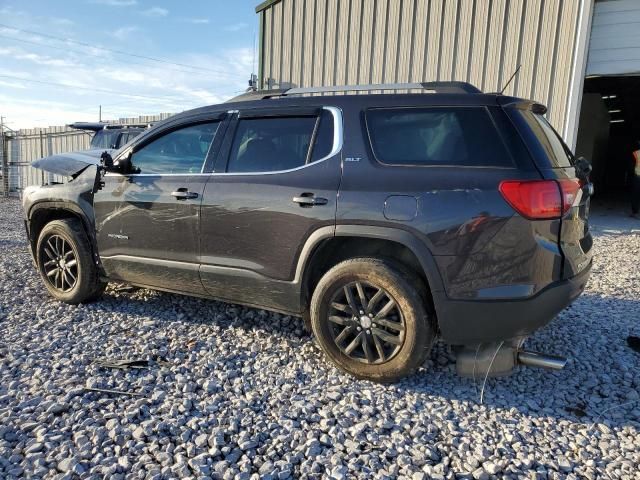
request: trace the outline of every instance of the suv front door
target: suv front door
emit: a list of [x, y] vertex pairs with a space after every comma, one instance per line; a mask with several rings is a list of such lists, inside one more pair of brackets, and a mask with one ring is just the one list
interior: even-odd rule
[[202, 195], [209, 174], [204, 173], [206, 161], [211, 165], [221, 119], [208, 117], [172, 125], [134, 145], [131, 154], [131, 164], [140, 172], [126, 175], [111, 173], [105, 174], [103, 187], [94, 196], [98, 248], [103, 266], [109, 277], [135, 284], [182, 292], [204, 293], [198, 272], [199, 234], [199, 212]]
[[295, 284], [297, 260], [306, 241], [313, 232], [321, 228], [334, 229], [337, 195], [341, 174], [342, 116], [338, 108], [313, 108], [241, 110], [232, 120], [213, 174], [205, 189], [201, 212], [201, 279], [209, 295], [225, 300], [286, 311], [299, 311], [300, 297]]

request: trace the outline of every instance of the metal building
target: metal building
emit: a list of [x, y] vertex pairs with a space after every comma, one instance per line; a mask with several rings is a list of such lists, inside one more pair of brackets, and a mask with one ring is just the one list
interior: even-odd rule
[[[260, 26], [258, 87], [263, 89], [372, 83], [460, 80], [471, 82], [485, 92], [500, 91], [519, 64], [522, 69], [504, 93], [536, 100], [548, 106], [548, 118], [569, 144], [593, 160], [611, 158], [614, 143], [629, 143], [635, 134], [628, 129], [640, 122], [640, 97], [637, 93], [640, 83], [640, 0], [267, 0], [256, 7]], [[586, 130], [580, 136], [578, 125], [580, 117]], [[590, 96], [581, 113], [584, 92]], [[621, 177], [612, 183], [626, 181]]]

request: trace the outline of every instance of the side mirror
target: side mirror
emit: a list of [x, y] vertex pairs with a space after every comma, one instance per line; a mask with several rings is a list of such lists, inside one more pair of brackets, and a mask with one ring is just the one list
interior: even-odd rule
[[120, 158], [118, 161], [114, 163], [114, 167], [118, 168], [118, 172], [124, 175], [132, 173], [132, 166], [131, 159], [132, 155], [130, 151], [125, 156]]
[[104, 152], [101, 156], [101, 162], [105, 171], [119, 173], [125, 175], [134, 173], [138, 173], [141, 171], [134, 167], [131, 162], [132, 152], [129, 152], [124, 156], [114, 162], [111, 156], [108, 152]]

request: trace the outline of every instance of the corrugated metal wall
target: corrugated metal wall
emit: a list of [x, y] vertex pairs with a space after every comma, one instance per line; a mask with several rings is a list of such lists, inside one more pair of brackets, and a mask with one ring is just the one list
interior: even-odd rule
[[258, 6], [262, 31], [260, 60], [262, 88], [447, 80], [469, 81], [485, 91], [500, 90], [520, 63], [523, 68], [505, 93], [536, 100], [549, 106], [549, 120], [565, 134], [570, 127], [569, 115], [578, 115], [570, 94], [577, 77], [581, 79], [584, 67], [578, 54], [581, 25], [590, 14], [593, 0], [279, 0]]
[[596, 3], [594, 11], [587, 69], [587, 75], [613, 75], [636, 74], [640, 73], [640, 0], [610, 0], [610, 1]]
[[[32, 161], [46, 156], [66, 152], [83, 150], [88, 149], [92, 135], [82, 131], [71, 129], [65, 126], [55, 126], [55, 127], [24, 129], [15, 132], [5, 133], [5, 152], [7, 160], [8, 180], [9, 191], [18, 191], [27, 186], [41, 184], [45, 181], [62, 181], [62, 178], [50, 177], [42, 171], [28, 166]], [[169, 117], [171, 113], [165, 113], [157, 115], [123, 118], [108, 123], [123, 124], [135, 124], [156, 122]]]

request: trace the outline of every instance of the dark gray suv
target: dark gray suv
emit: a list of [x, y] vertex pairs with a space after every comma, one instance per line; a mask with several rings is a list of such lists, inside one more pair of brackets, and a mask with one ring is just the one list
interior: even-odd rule
[[[463, 82], [439, 82], [254, 92], [225, 103], [184, 112], [154, 126], [100, 166], [56, 159], [57, 169], [66, 168], [68, 183], [27, 189], [24, 195], [25, 222], [35, 263], [51, 296], [73, 304], [99, 298], [108, 279], [160, 290], [223, 300], [304, 317], [330, 360], [356, 377], [391, 382], [416, 370], [424, 362], [436, 337], [450, 344], [470, 348], [493, 344], [521, 346], [522, 339], [552, 319], [582, 293], [590, 271], [592, 241], [587, 220], [591, 188], [584, 170], [577, 167], [569, 150], [544, 118], [545, 107], [527, 100], [482, 92]], [[47, 169], [47, 158], [38, 165]]]

